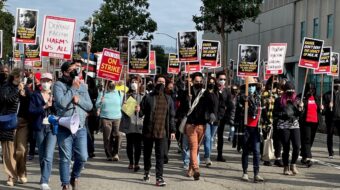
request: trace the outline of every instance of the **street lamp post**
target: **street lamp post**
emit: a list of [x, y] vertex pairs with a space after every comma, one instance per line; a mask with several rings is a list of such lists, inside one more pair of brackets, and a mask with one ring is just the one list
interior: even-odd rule
[[176, 55], [177, 53], [177, 38], [170, 35], [166, 33], [154, 33], [156, 34], [168, 36], [168, 37], [173, 39], [174, 41], [175, 39], [175, 45]]

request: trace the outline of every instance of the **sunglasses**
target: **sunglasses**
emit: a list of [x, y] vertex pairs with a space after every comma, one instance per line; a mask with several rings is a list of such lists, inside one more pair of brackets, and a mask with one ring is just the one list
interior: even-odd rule
[[226, 81], [226, 79], [219, 79], [219, 81]]

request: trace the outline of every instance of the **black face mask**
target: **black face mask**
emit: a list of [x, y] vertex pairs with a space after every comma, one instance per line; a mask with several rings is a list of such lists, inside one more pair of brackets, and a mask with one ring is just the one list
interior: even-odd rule
[[6, 79], [7, 81], [8, 75], [7, 73], [0, 73], [0, 82], [4, 82]]
[[215, 84], [209, 83], [207, 87], [209, 90], [213, 90], [215, 86]]
[[339, 90], [339, 86], [335, 85], [337, 86], [334, 86], [334, 90], [337, 91]]
[[154, 85], [151, 83], [152, 84], [148, 84], [146, 88], [146, 90], [150, 91], [154, 89]]
[[61, 81], [69, 86], [71, 86], [73, 82], [73, 79], [69, 76], [67, 76], [63, 75], [61, 79]]
[[70, 73], [70, 77], [73, 79], [75, 79], [76, 76], [78, 76], [78, 73], [76, 69], [72, 70]]
[[295, 92], [286, 92], [287, 96], [291, 97], [294, 93]]
[[159, 83], [161, 84], [156, 84], [155, 88], [155, 92], [157, 93], [164, 92], [165, 86], [166, 85]]
[[203, 88], [203, 84], [201, 83], [196, 83], [198, 84], [194, 84], [193, 87], [198, 90]]
[[238, 94], [237, 93], [237, 89], [232, 89], [231, 93], [234, 95]]

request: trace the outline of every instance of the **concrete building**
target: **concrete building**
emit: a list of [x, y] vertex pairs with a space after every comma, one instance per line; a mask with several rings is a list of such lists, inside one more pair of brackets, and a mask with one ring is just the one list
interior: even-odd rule
[[[340, 36], [335, 34], [340, 33], [340, 25], [335, 22], [340, 20], [340, 0], [263, 0], [262, 12], [254, 23], [249, 21], [244, 23], [243, 32], [234, 32], [229, 35], [228, 42], [228, 60], [233, 59], [237, 63], [238, 44], [261, 44], [261, 60], [267, 60], [267, 48], [270, 43], [287, 43], [288, 45], [286, 57], [284, 74], [291, 80], [295, 82], [298, 91], [302, 90], [303, 81], [305, 73], [305, 69], [297, 67], [301, 49], [302, 41], [304, 37], [308, 37], [321, 39], [325, 41], [325, 46], [332, 46], [335, 52], [340, 52]], [[321, 76], [310, 73], [307, 81], [317, 84], [319, 90]], [[207, 32], [204, 32], [203, 39], [220, 39], [218, 35]], [[324, 92], [330, 89], [330, 77], [324, 77]]]

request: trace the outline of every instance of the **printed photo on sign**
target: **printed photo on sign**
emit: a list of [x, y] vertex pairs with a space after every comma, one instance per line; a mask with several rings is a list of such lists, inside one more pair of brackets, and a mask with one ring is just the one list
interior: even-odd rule
[[3, 50], [3, 30], [0, 30], [0, 58], [2, 58]]
[[287, 43], [270, 43], [270, 45], [268, 47], [268, 60], [267, 62], [268, 64], [266, 72], [268, 74], [282, 74], [283, 69], [284, 65], [287, 47]]
[[198, 61], [199, 59], [198, 54], [197, 35], [197, 31], [190, 31], [186, 32], [178, 32], [178, 50], [177, 54], [179, 55], [179, 61], [188, 62]]
[[309, 68], [312, 69], [316, 69], [319, 67], [319, 63], [324, 42], [323, 40], [322, 40], [307, 38], [305, 36], [302, 47], [301, 52], [299, 63], [299, 67]]
[[220, 42], [218, 41], [203, 40], [202, 44], [201, 57], [201, 66], [204, 67], [214, 68], [217, 67], [217, 63], [218, 59]]
[[41, 52], [41, 56], [44, 56], [53, 58], [70, 60], [72, 59], [73, 43], [75, 28], [76, 24], [76, 20], [71, 18], [67, 18], [52, 16], [45, 16], [44, 23], [44, 28], [43, 32]]
[[201, 66], [199, 61], [195, 62], [187, 62], [185, 68], [186, 73], [201, 72]]
[[38, 18], [38, 10], [29, 9], [23, 8], [18, 8], [16, 14], [15, 34], [16, 41], [17, 43], [34, 44], [36, 43], [37, 28]]
[[129, 41], [127, 36], [119, 36], [119, 49], [121, 57], [121, 64], [125, 65], [127, 64], [128, 56], [128, 41]]
[[19, 43], [16, 43], [15, 41], [15, 37], [12, 37], [12, 41], [13, 53], [13, 57], [14, 61], [18, 61], [22, 60], [20, 58]]
[[331, 73], [327, 75], [333, 76], [336, 77], [340, 76], [339, 75], [339, 53], [333, 52], [332, 51], [331, 64]]
[[100, 78], [106, 79], [108, 80], [119, 81], [122, 70], [122, 66], [120, 63], [120, 52], [118, 51], [108, 49], [104, 48], [106, 49], [103, 49], [103, 53], [102, 57], [98, 71], [97, 76]]
[[157, 69], [156, 58], [156, 52], [154, 51], [150, 51], [150, 71], [149, 75], [156, 75], [157, 70], [156, 67]]
[[314, 74], [327, 74], [331, 73], [331, 57], [332, 47], [324, 47], [322, 50], [322, 51], [319, 64], [319, 68], [314, 70]]
[[260, 56], [261, 46], [259, 45], [239, 44], [238, 49], [238, 61], [237, 72], [237, 76], [241, 77], [245, 77], [249, 76], [254, 77], [258, 77], [259, 73], [259, 66]]
[[128, 61], [129, 73], [132, 74], [145, 74], [149, 73], [150, 67], [150, 50], [151, 46], [150, 45], [150, 41], [144, 40], [133, 40], [129, 41], [129, 48]]
[[168, 73], [177, 74], [180, 72], [180, 62], [178, 60], [178, 56], [174, 53], [169, 53], [168, 60], [168, 70], [167, 68]]

